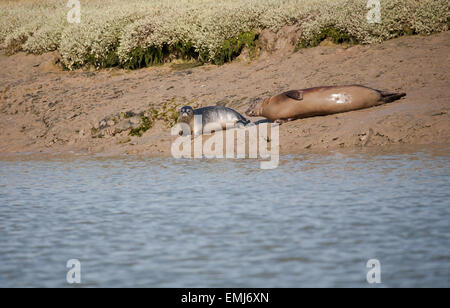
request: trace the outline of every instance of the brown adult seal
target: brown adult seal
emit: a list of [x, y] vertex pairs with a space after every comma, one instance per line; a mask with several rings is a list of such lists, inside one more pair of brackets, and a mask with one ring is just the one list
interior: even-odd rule
[[371, 107], [391, 102], [399, 99], [405, 96], [405, 93], [394, 93], [382, 91], [359, 85], [351, 85], [347, 86], [335, 86], [319, 87], [290, 91], [258, 101], [250, 105], [246, 113], [249, 116], [260, 116], [265, 117], [272, 121], [282, 123], [306, 117], [333, 114]]

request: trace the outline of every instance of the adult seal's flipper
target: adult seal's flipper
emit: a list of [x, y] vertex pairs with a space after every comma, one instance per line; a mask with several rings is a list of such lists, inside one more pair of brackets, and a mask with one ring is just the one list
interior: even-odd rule
[[290, 98], [297, 100], [299, 100], [299, 101], [303, 99], [302, 91], [294, 90], [290, 90], [292, 91], [285, 92], [285, 95]]
[[381, 95], [381, 100], [386, 103], [389, 103], [397, 100], [407, 95], [405, 94], [407, 93], [399, 93], [383, 91], [378, 91]]

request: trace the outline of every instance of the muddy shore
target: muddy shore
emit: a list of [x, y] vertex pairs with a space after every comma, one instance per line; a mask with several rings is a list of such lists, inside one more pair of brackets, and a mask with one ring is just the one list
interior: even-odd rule
[[[311, 151], [327, 152], [334, 149], [407, 145], [450, 145], [450, 139], [450, 72], [450, 32], [428, 36], [409, 36], [370, 46], [339, 46], [328, 44], [294, 53], [287, 47], [264, 52], [257, 60], [249, 61], [244, 55], [234, 62], [222, 66], [206, 65], [196, 67], [167, 65], [131, 71], [112, 69], [97, 71], [63, 71], [58, 67], [56, 54], [32, 55], [21, 53], [11, 56], [0, 54], [0, 153], [68, 153], [117, 155], [124, 154], [155, 156], [169, 156], [172, 142], [176, 137], [171, 136], [170, 128], [173, 110], [184, 104], [193, 104], [197, 106], [222, 105], [244, 112], [250, 101], [289, 90], [325, 85], [361, 84], [383, 90], [406, 92], [407, 97], [390, 104], [341, 114], [303, 119], [280, 126], [280, 154], [302, 154]], [[142, 127], [142, 116], [155, 111], [160, 113], [149, 129], [134, 136], [130, 135], [131, 130]]]

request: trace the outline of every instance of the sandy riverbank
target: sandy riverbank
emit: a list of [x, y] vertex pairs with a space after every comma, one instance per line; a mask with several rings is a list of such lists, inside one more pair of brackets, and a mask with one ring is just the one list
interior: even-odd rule
[[168, 156], [173, 139], [167, 121], [159, 120], [140, 137], [129, 135], [131, 128], [141, 125], [139, 114], [159, 110], [165, 102], [174, 107], [189, 103], [200, 105], [224, 105], [243, 112], [252, 99], [276, 94], [288, 90], [324, 85], [363, 84], [377, 89], [406, 92], [408, 97], [393, 103], [368, 109], [334, 115], [304, 119], [282, 125], [280, 129], [281, 154], [306, 153], [310, 151], [327, 151], [340, 148], [373, 147], [396, 145], [450, 144], [449, 98], [450, 88], [450, 32], [427, 36], [404, 37], [375, 45], [346, 47], [340, 46], [321, 46], [294, 53], [284, 50], [270, 54], [266, 53], [251, 63], [243, 57], [234, 62], [221, 66], [207, 65], [179, 70], [170, 65], [130, 71], [116, 69], [99, 71], [62, 71], [54, 62], [55, 54], [37, 56], [21, 53], [11, 56], [0, 55], [0, 153], [40, 152], [45, 153], [102, 153], [107, 155], [134, 154], [153, 156]]

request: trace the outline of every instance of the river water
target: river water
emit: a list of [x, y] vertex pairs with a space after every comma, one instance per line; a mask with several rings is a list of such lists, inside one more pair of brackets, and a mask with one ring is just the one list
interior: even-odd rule
[[[1, 157], [0, 162], [0, 287], [66, 287], [67, 260], [78, 259], [81, 265], [81, 286], [90, 287], [393, 287], [450, 287], [450, 148], [436, 150], [421, 148], [408, 151], [375, 152], [371, 151], [338, 152], [281, 157], [280, 166], [273, 170], [260, 170], [258, 162], [251, 160], [178, 160], [170, 158], [108, 158], [79, 156], [67, 157]], [[381, 284], [369, 284], [366, 279], [368, 259], [377, 259], [380, 263]]]

